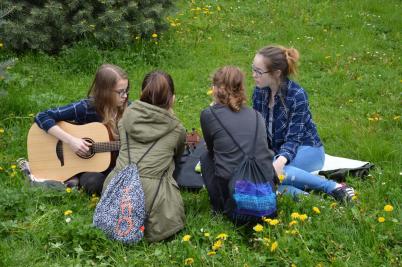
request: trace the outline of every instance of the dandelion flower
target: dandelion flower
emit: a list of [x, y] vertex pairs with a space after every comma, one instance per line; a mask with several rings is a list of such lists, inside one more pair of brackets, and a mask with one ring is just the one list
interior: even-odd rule
[[271, 246], [270, 251], [273, 252], [277, 249], [278, 245], [278, 242], [276, 241], [272, 243]]
[[297, 221], [296, 220], [292, 220], [289, 224], [289, 228], [290, 227], [297, 224]]
[[12, 170], [16, 169], [16, 165], [12, 164], [14, 165], [11, 165], [11, 169], [14, 169]]
[[355, 201], [358, 199], [357, 195], [353, 195], [355, 196], [352, 196], [352, 200]]
[[291, 212], [291, 217], [292, 219], [296, 219], [300, 218], [300, 214], [297, 212], [293, 212], [292, 214]]
[[207, 95], [212, 95], [213, 91], [213, 89], [211, 88], [207, 91]]
[[279, 224], [279, 220], [277, 219], [272, 219], [274, 220], [270, 220], [269, 223], [270, 225], [274, 226], [278, 224]]
[[216, 254], [216, 252], [214, 251], [210, 251], [206, 254], [209, 256], [217, 255]]
[[281, 184], [285, 178], [285, 175], [283, 174], [280, 174], [278, 177]]
[[184, 260], [184, 264], [187, 265], [192, 265], [194, 263], [194, 259], [192, 258], [187, 258]]
[[71, 210], [66, 210], [64, 213], [65, 216], [68, 216], [72, 214], [74, 212]]
[[214, 244], [213, 243], [212, 250], [215, 251], [221, 248], [223, 244], [221, 239], [217, 240]]
[[308, 220], [308, 218], [307, 214], [301, 214], [299, 217], [300, 221], [305, 221], [307, 218]]
[[183, 242], [187, 242], [191, 239], [191, 235], [186, 235], [184, 236], [183, 236], [182, 240]]
[[159, 36], [155, 33], [153, 33], [152, 36], [152, 38], [157, 38]]
[[258, 224], [253, 227], [254, 231], [259, 232], [263, 231], [264, 227], [260, 224]]
[[378, 217], [378, 222], [381, 223], [385, 222], [385, 218], [383, 217]]
[[321, 213], [319, 208], [318, 207], [314, 207], [312, 208], [314, 213], [319, 214]]
[[392, 207], [394, 206], [387, 204], [389, 205], [385, 205], [384, 207], [384, 211], [388, 212], [392, 212], [394, 208]]
[[72, 191], [73, 190], [69, 187], [67, 187], [65, 191], [68, 193], [71, 193]]
[[228, 238], [228, 235], [224, 233], [219, 234], [216, 238], [216, 239], [220, 239], [225, 240]]
[[204, 237], [210, 237], [210, 233], [206, 232], [205, 234], [204, 232]]

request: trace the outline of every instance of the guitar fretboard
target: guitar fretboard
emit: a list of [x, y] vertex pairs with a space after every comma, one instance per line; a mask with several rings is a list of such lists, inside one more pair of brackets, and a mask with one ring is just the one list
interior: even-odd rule
[[113, 141], [109, 142], [97, 142], [92, 145], [93, 151], [96, 153], [109, 152], [114, 151], [118, 151], [120, 148], [120, 141]]

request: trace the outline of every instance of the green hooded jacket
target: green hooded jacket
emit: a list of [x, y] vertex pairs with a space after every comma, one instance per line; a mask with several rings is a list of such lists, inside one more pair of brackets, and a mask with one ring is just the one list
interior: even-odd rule
[[[145, 238], [149, 241], [153, 242], [162, 240], [174, 234], [183, 228], [185, 223], [184, 207], [179, 188], [172, 175], [175, 167], [174, 159], [180, 156], [184, 150], [185, 136], [185, 129], [177, 118], [172, 112], [138, 100], [135, 101], [127, 108], [118, 124], [119, 133], [121, 142], [120, 152], [115, 167], [106, 179], [102, 189], [104, 191], [112, 178], [129, 163], [126, 136], [126, 131], [129, 138], [131, 160], [136, 163], [140, 158], [153, 143], [158, 140], [156, 144], [142, 160], [138, 165], [141, 180], [145, 196], [145, 203], [146, 211], [148, 214], [152, 202], [157, 192], [160, 179], [162, 178], [161, 185], [150, 214], [145, 223]], [[162, 177], [166, 169], [167, 173]]]

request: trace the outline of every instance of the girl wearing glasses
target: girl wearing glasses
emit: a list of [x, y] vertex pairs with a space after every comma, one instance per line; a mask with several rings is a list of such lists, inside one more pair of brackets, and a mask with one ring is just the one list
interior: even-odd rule
[[339, 184], [335, 182], [309, 173], [319, 170], [323, 167], [325, 155], [323, 146], [312, 118], [306, 92], [301, 86], [289, 79], [290, 75], [296, 74], [296, 64], [299, 59], [299, 53], [296, 49], [270, 45], [259, 50], [253, 59], [252, 70], [256, 86], [253, 93], [253, 108], [262, 114], [266, 123], [266, 129], [269, 146], [275, 153], [274, 168], [279, 177], [284, 179], [278, 189], [282, 193], [289, 193], [295, 196], [299, 194], [307, 194], [308, 190], [322, 191], [332, 196], [339, 201], [350, 201], [354, 195], [354, 189], [344, 184]]
[[133, 102], [126, 110], [118, 125], [119, 132], [121, 137], [121, 146], [119, 155], [116, 162], [116, 166], [108, 176], [104, 184], [103, 190], [105, 190], [114, 176], [131, 162], [138, 162], [138, 168], [145, 197], [145, 210], [148, 215], [145, 225], [145, 237], [148, 241], [155, 242], [165, 239], [174, 234], [183, 228], [185, 220], [184, 207], [179, 188], [173, 177], [173, 172], [175, 168], [175, 159], [179, 157], [184, 150], [185, 135], [185, 129], [173, 112], [173, 106], [175, 98], [173, 81], [170, 75], [161, 71], [153, 71], [146, 75], [142, 84], [142, 90], [140, 99]]
[[[68, 121], [80, 124], [84, 124], [94, 122], [100, 122], [107, 126], [110, 132], [111, 139], [115, 140], [119, 139], [117, 128], [117, 123], [120, 119], [128, 103], [129, 83], [128, 76], [124, 70], [117, 66], [110, 64], [105, 64], [100, 66], [96, 73], [93, 81], [86, 98], [68, 105], [51, 109], [38, 113], [35, 118], [35, 121], [40, 128], [67, 144], [77, 155], [85, 155], [90, 149], [90, 143], [80, 138], [78, 138], [64, 131], [56, 123], [60, 121]], [[100, 194], [105, 179], [107, 174], [111, 168], [102, 173], [93, 173], [89, 172], [79, 175], [79, 181], [75, 178], [65, 183], [69, 186], [78, 184], [82, 187], [90, 194], [95, 193]]]

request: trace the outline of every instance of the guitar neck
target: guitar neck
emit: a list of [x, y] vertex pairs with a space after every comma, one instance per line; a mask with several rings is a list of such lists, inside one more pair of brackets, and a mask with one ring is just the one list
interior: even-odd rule
[[109, 152], [114, 151], [118, 151], [120, 148], [120, 141], [113, 141], [109, 142], [97, 142], [92, 145], [93, 151], [96, 153]]

